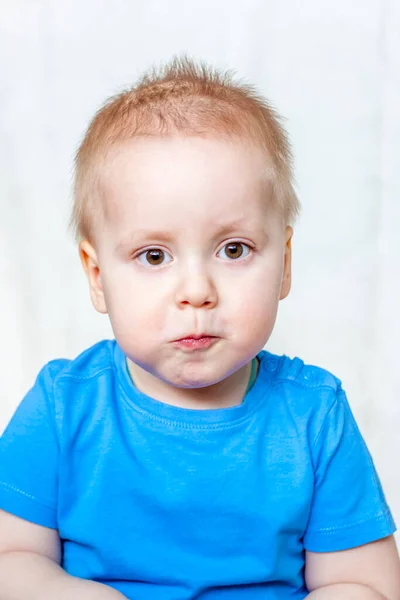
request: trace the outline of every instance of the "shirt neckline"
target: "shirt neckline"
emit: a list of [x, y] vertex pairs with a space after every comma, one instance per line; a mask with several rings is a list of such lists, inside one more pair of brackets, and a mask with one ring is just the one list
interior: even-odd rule
[[232, 407], [211, 409], [191, 409], [178, 407], [164, 403], [149, 396], [140, 391], [134, 386], [129, 373], [126, 357], [118, 343], [115, 342], [113, 357], [118, 380], [126, 401], [148, 417], [188, 427], [205, 427], [215, 425], [228, 425], [248, 417], [255, 411], [261, 400], [266, 397], [274, 371], [278, 368], [279, 357], [270, 354], [264, 350], [257, 354], [259, 362], [258, 374], [252, 386], [246, 393], [241, 404]]

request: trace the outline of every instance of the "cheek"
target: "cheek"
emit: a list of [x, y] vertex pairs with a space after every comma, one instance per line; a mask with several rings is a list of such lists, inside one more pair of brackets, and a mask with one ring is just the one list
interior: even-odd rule
[[274, 298], [269, 297], [265, 295], [256, 295], [248, 296], [246, 300], [235, 306], [231, 313], [231, 317], [236, 324], [236, 328], [246, 334], [253, 336], [257, 334], [263, 335], [270, 330], [274, 323], [276, 318], [278, 303]]
[[144, 341], [150, 344], [159, 338], [160, 332], [164, 326], [168, 303], [164, 287], [154, 278], [134, 278], [125, 267], [114, 271], [111, 277], [106, 278], [104, 293], [109, 316], [114, 333], [120, 340], [127, 339]]
[[226, 306], [231, 308], [227, 309], [228, 317], [234, 318], [236, 323], [243, 329], [250, 328], [256, 330], [258, 327], [264, 331], [270, 327], [275, 321], [279, 299], [280, 291], [281, 277], [278, 269], [272, 269], [269, 271], [265, 270], [254, 277], [249, 278], [241, 283], [240, 287], [236, 285], [226, 297]]
[[116, 270], [111, 277], [106, 277], [103, 284], [105, 299], [110, 319], [114, 326], [143, 331], [143, 329], [153, 326], [160, 319], [162, 312], [161, 308], [164, 304], [160, 295], [160, 287], [152, 286], [147, 282], [139, 281], [128, 275], [125, 269], [120, 270]]
[[241, 278], [239, 284], [235, 280], [231, 282], [230, 288], [227, 292], [226, 296], [228, 300], [231, 299], [238, 309], [245, 310], [246, 312], [253, 311], [257, 312], [269, 309], [277, 304], [279, 300], [282, 276], [281, 270], [277, 267], [273, 268], [266, 267], [255, 272], [250, 273], [248, 277]]
[[155, 298], [152, 298], [142, 292], [137, 291], [135, 294], [125, 294], [117, 295], [115, 292], [110, 303], [111, 307], [109, 311], [109, 315], [111, 320], [130, 330], [140, 331], [153, 329], [160, 326], [164, 312], [160, 309], [160, 305]]

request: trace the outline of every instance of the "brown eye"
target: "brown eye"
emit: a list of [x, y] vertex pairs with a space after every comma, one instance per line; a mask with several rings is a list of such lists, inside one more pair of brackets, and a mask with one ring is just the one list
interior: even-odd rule
[[158, 265], [162, 264], [164, 259], [165, 255], [164, 251], [159, 249], [152, 249], [147, 251], [146, 252], [146, 259], [148, 263], [155, 266]]
[[144, 251], [137, 256], [137, 260], [143, 265], [148, 267], [151, 266], [159, 266], [164, 265], [171, 261], [172, 257], [168, 253], [163, 250], [159, 248], [151, 248]]
[[236, 260], [240, 258], [244, 258], [248, 255], [250, 251], [250, 247], [246, 244], [242, 242], [230, 242], [223, 247], [219, 253], [223, 259]]
[[231, 243], [225, 246], [226, 250], [226, 255], [230, 258], [235, 259], [240, 257], [243, 253], [243, 248], [242, 244], [236, 243]]

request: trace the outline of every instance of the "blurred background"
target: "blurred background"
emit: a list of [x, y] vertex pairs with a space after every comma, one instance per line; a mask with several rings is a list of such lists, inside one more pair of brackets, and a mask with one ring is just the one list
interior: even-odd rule
[[234, 69], [240, 78], [255, 84], [283, 116], [295, 151], [297, 190], [304, 209], [295, 229], [293, 287], [290, 297], [282, 303], [275, 331], [267, 346], [270, 351], [295, 356], [333, 371], [343, 382], [361, 430], [371, 450], [395, 518], [400, 524], [400, 472], [396, 465], [400, 455], [400, 248], [400, 3], [396, 0], [205, 0], [199, 1], [181, 0], [1, 0], [0, 15], [0, 334], [0, 432], [45, 362], [58, 357], [74, 357], [92, 343], [112, 335], [107, 319], [92, 310], [76, 247], [66, 231], [70, 208], [73, 155], [94, 112], [110, 96], [133, 84], [142, 71], [183, 52], [223, 69]]

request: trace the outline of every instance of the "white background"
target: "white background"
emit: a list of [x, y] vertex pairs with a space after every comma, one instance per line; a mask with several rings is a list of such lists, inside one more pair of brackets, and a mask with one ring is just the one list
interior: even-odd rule
[[90, 118], [107, 97], [134, 83], [141, 71], [183, 52], [221, 68], [233, 68], [243, 78], [256, 84], [284, 116], [294, 146], [298, 192], [304, 208], [294, 239], [294, 278], [292, 295], [282, 304], [276, 328], [268, 346], [271, 351], [295, 355], [331, 370], [342, 379], [362, 431], [373, 454], [395, 517], [400, 523], [400, 443], [398, 434], [400, 422], [400, 317], [400, 3], [396, 0], [235, 0], [112, 0], [2, 0], [0, 10], [0, 263], [0, 431], [46, 361], [61, 356], [72, 357], [97, 340], [112, 335], [106, 319], [92, 310], [75, 246], [65, 230], [70, 208], [72, 158]]

